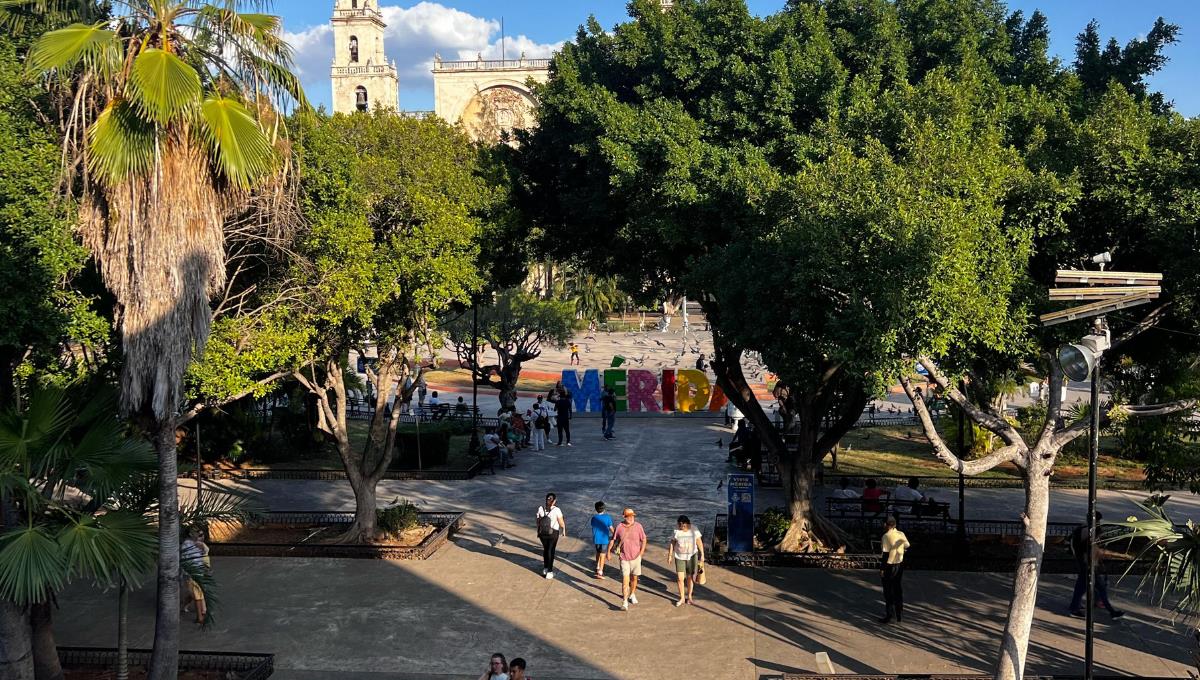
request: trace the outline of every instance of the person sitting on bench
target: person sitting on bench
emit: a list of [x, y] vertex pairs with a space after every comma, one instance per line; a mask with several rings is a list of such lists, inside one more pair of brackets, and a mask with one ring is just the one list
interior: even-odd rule
[[926, 495], [918, 490], [920, 480], [916, 477], [911, 477], [908, 482], [907, 486], [897, 486], [891, 495], [892, 500], [897, 502], [894, 507], [897, 512], [917, 514], [921, 514], [921, 510], [918, 506], [925, 503], [929, 500]]
[[864, 490], [862, 494], [863, 503], [862, 507], [864, 512], [878, 514], [884, 511], [879, 499], [882, 497], [887, 496], [887, 492], [879, 488], [875, 479], [871, 478], [866, 481]]

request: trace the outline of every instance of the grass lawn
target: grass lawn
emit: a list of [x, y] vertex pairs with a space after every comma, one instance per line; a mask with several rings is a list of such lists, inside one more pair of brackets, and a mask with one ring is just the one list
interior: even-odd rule
[[[843, 437], [835, 471], [832, 464], [832, 457], [826, 457], [825, 464], [826, 473], [859, 475], [900, 476], [935, 476], [956, 477], [955, 473], [933, 456], [931, 447], [919, 427], [912, 426], [857, 428]], [[1115, 442], [1105, 437], [1101, 443], [1100, 467], [1098, 473], [1101, 478], [1132, 480], [1144, 480], [1144, 471], [1139, 463], [1103, 454], [1116, 448]], [[1055, 475], [1059, 477], [1082, 477], [1087, 475], [1087, 456], [1060, 455]], [[1020, 477], [1017, 467], [1007, 463], [979, 476], [995, 478]], [[948, 426], [943, 436], [952, 447], [955, 440]]]

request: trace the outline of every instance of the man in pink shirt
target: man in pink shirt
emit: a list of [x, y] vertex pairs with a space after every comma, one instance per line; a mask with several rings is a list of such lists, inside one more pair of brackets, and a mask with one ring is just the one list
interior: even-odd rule
[[630, 604], [638, 604], [636, 593], [638, 578], [641, 574], [641, 560], [647, 546], [647, 537], [641, 524], [636, 521], [634, 509], [625, 508], [623, 512], [623, 522], [616, 527], [614, 541], [609, 544], [607, 554], [610, 560], [614, 546], [620, 545], [619, 553], [622, 578], [622, 609], [628, 610]]

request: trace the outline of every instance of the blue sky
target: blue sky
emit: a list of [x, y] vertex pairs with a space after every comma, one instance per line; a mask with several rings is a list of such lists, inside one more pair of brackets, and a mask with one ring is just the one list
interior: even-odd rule
[[[529, 57], [547, 56], [564, 41], [570, 40], [587, 16], [593, 13], [606, 28], [626, 19], [625, 3], [619, 0], [517, 0], [510, 2], [478, 0], [451, 0], [412, 2], [380, 0], [388, 27], [385, 44], [388, 57], [395, 60], [399, 68], [401, 108], [408, 110], [432, 109], [432, 81], [429, 70], [435, 52], [446, 59], [473, 58], [478, 52], [489, 58], [500, 56], [500, 21], [503, 16], [509, 57], [514, 57], [523, 50]], [[1169, 63], [1153, 80], [1153, 86], [1174, 101], [1179, 112], [1192, 117], [1200, 113], [1197, 71], [1200, 67], [1200, 3], [1193, 0], [1010, 0], [1008, 9], [1029, 12], [1040, 8], [1050, 19], [1052, 51], [1068, 62], [1073, 58], [1074, 38], [1093, 17], [1100, 22], [1103, 37], [1115, 36], [1122, 44], [1133, 37], [1144, 36], [1159, 15], [1181, 26], [1180, 43], [1168, 49]], [[332, 50], [332, 36], [327, 26], [334, 0], [274, 0], [273, 10], [284, 17], [285, 27], [297, 51], [297, 63], [309, 97], [315, 102], [329, 104], [330, 90], [328, 74]], [[751, 10], [760, 15], [776, 12], [785, 0], [749, 0]]]

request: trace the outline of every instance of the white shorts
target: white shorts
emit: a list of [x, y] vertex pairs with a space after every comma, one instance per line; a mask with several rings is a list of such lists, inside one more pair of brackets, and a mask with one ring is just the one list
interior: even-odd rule
[[621, 573], [623, 577], [632, 575], [635, 576], [642, 576], [642, 571], [641, 567], [642, 559], [643, 558], [639, 557], [629, 561], [622, 559], [620, 561]]

